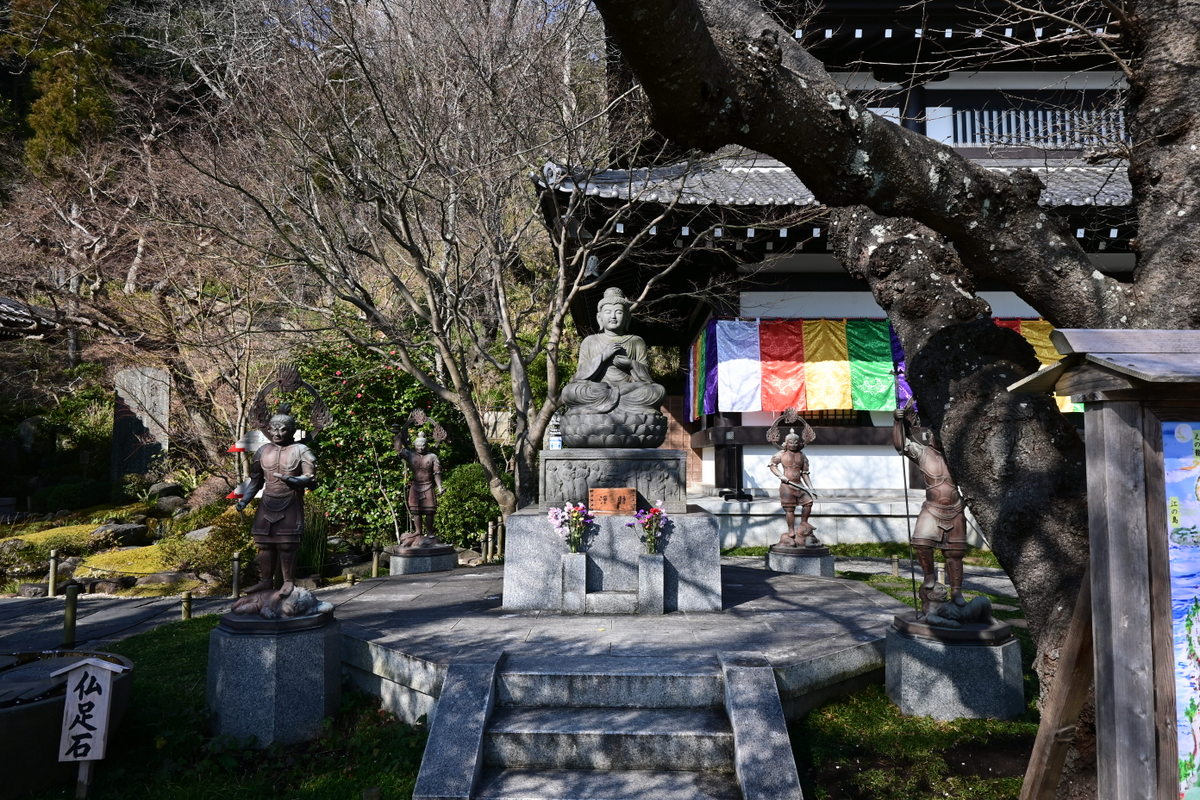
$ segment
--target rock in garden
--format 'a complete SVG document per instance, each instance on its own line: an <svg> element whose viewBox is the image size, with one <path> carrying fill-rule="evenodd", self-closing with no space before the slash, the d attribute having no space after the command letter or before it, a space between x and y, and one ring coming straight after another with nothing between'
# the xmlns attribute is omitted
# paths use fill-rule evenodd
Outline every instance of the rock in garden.
<svg viewBox="0 0 1200 800"><path fill-rule="evenodd" d="M59 581L64 581L71 578L76 570L84 559L78 556L73 556L60 560L58 567L57 573Z"/></svg>
<svg viewBox="0 0 1200 800"><path fill-rule="evenodd" d="M187 504L183 496L171 495L158 498L156 502L156 508L159 512L168 513L173 513L181 509Z"/></svg>
<svg viewBox="0 0 1200 800"><path fill-rule="evenodd" d="M213 527L214 526L207 526L202 528L196 529L184 534L184 539L191 541L203 541L210 537Z"/></svg>
<svg viewBox="0 0 1200 800"><path fill-rule="evenodd" d="M31 598L43 597L47 596L48 586L43 583L21 583L18 588L18 596L22 597Z"/></svg>
<svg viewBox="0 0 1200 800"><path fill-rule="evenodd" d="M473 550L465 549L458 553L458 560L459 564L472 564L473 560L477 564L483 558L482 553Z"/></svg>
<svg viewBox="0 0 1200 800"><path fill-rule="evenodd" d="M125 578L105 578L103 579L90 579L82 581L87 593L115 594L122 589L127 588L131 581Z"/></svg>
<svg viewBox="0 0 1200 800"><path fill-rule="evenodd" d="M151 544L151 539L147 525L111 523L98 527L89 534L89 539L95 541L105 537L109 538L119 546L125 547L136 546L143 546Z"/></svg>
<svg viewBox="0 0 1200 800"><path fill-rule="evenodd" d="M158 482L149 487L148 492L149 498L156 500L165 497L183 497L185 493L181 485L174 482Z"/></svg>

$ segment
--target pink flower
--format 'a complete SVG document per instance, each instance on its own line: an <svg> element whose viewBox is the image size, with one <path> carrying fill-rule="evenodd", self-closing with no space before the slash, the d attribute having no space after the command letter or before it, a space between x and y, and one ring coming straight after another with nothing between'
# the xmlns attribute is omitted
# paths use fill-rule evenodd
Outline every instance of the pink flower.
<svg viewBox="0 0 1200 800"><path fill-rule="evenodd" d="M362 393L358 393L355 395L357 399L362 397Z"/></svg>
<svg viewBox="0 0 1200 800"><path fill-rule="evenodd" d="M341 370L337 370L336 372L335 370L335 375L339 376L342 375L342 371Z"/></svg>

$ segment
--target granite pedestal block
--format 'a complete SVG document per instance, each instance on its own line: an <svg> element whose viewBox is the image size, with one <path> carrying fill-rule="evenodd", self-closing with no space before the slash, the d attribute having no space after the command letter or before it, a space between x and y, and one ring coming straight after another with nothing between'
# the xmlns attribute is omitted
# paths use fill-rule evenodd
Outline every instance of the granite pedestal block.
<svg viewBox="0 0 1200 800"><path fill-rule="evenodd" d="M530 507L510 515L507 522L503 601L505 608L517 610L561 610L563 606L562 556L568 553L566 542L555 531L542 509ZM670 515L672 527L662 548L663 564L663 606L665 611L721 611L720 558L716 520L706 512L694 510L688 513ZM633 516L596 516L595 532L585 543L587 592L637 592L639 588L639 556L645 554L639 527L627 527Z"/></svg>
<svg viewBox="0 0 1200 800"><path fill-rule="evenodd" d="M454 570L457 565L457 553L451 545L440 547L416 548L388 548L384 551L389 555L389 571L390 575L413 574Z"/></svg>
<svg viewBox="0 0 1200 800"><path fill-rule="evenodd" d="M628 448L570 448L541 451L539 474L539 495L542 508L561 506L565 503L587 503L589 488L633 488L637 491L639 507L645 509L658 504L669 514L683 513L687 510L686 489L686 454L679 450Z"/></svg>
<svg viewBox="0 0 1200 800"><path fill-rule="evenodd" d="M998 644L980 644L945 641L903 634L894 629L887 630L885 691L902 713L909 716L927 716L939 720L966 718L1010 719L1021 714L1024 708L1020 645L1014 638Z"/></svg>
<svg viewBox="0 0 1200 800"><path fill-rule="evenodd" d="M803 548L792 548L773 546L767 551L767 568L777 572L824 577L835 577L834 560L827 547Z"/></svg>
<svg viewBox="0 0 1200 800"><path fill-rule="evenodd" d="M227 614L210 635L206 696L214 734L242 739L253 737L257 747L310 740L321 735L323 719L335 713L340 703L341 671L341 628L330 612L311 616L271 621L247 615Z"/></svg>
<svg viewBox="0 0 1200 800"><path fill-rule="evenodd" d="M561 610L565 613L584 613L586 608L585 604L587 589L587 556L583 553L566 553L561 556Z"/></svg>
<svg viewBox="0 0 1200 800"><path fill-rule="evenodd" d="M650 554L644 553L638 556L638 572L637 613L645 615L657 615L664 613L664 557L660 554Z"/></svg>

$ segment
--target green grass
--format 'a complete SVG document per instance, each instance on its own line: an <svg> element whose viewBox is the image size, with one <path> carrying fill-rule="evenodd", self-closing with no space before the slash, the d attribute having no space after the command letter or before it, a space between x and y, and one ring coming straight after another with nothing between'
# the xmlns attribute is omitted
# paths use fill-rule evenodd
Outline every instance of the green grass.
<svg viewBox="0 0 1200 800"><path fill-rule="evenodd" d="M209 736L206 730L205 693L208 637L219 620L215 615L172 624L123 640L110 648L133 659L135 667L131 706L121 728L110 740L108 756L96 769L91 800L260 800L277 797L310 800L343 800L360 798L365 789L380 788L382 798L410 798L425 741L425 731L399 722L389 714L379 711L377 698L344 691L342 707L320 738L310 743L259 750L246 748L246 743ZM72 798L74 785L36 798Z"/></svg>
<svg viewBox="0 0 1200 800"><path fill-rule="evenodd" d="M836 557L849 558L888 558L894 555L908 560L911 556L909 544L902 542L879 542L829 545L830 552ZM999 568L999 562L990 550L970 548L964 559L966 564ZM726 556L765 556L769 548L764 546L728 548L720 553ZM941 550L935 550L935 560L939 562L944 561Z"/></svg>
<svg viewBox="0 0 1200 800"><path fill-rule="evenodd" d="M979 800L1015 800L1019 795L1025 765L1037 731L1036 715L1032 711L1015 721L963 720L948 722L902 716L886 696L882 687L876 685L817 709L792 726L790 732L806 799L815 800L941 800L946 797Z"/></svg>
<svg viewBox="0 0 1200 800"><path fill-rule="evenodd" d="M811 712L789 729L806 797L812 800L940 800L947 797L975 800L1017 800L1025 768L1037 732L1038 718L1036 708L1039 686L1031 667L1036 651L1026 629L1014 626L1013 631L1021 645L1026 709L1022 717L1012 721L966 720L940 722L927 718L904 717L887 698L881 686L873 686ZM913 582L909 577L839 571L840 577L863 582L913 607ZM994 603L1017 606L1013 597L987 594ZM994 611L995 618L1004 619L1020 617L1020 611Z"/></svg>

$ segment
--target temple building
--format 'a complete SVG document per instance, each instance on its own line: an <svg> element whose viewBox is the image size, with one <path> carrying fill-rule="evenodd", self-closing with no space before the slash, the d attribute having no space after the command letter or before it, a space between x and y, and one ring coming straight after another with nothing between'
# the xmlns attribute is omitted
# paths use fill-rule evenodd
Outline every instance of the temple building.
<svg viewBox="0 0 1200 800"><path fill-rule="evenodd" d="M635 296L649 279L658 283L639 332L651 346L677 348L683 378L668 388L675 425L666 446L690 448L689 481L693 496L717 510L752 513L779 489L767 466L776 448L765 440L770 423L787 407L798 408L818 432L816 442L807 449L815 488L823 494L816 513L840 511L831 504L876 505L921 484L891 447L892 410L907 400L903 353L865 283L846 274L828 248L826 212L786 165L760 154L732 148L708 156L588 171L551 162L540 176L544 210L551 227L569 233L596 279L572 309L581 332L591 332L596 299L612 284ZM1067 23L1012 22L995 13L943 3L831 2L805 21L783 19L788 27L871 112L947 144L997 173L1029 169L1044 183L1040 204L1081 242L1098 271L1117 277L1133 272L1131 193L1124 162L1117 156L1126 137L1120 99L1125 86L1120 71L1086 47L1089 36L1107 30L1103 15L1089 23L1088 37ZM990 303L996 323L1014 328L1029 341L1043 363L1058 359L1049 341L1050 325L1012 292L982 284L977 292ZM725 541L759 544L755 536L739 534ZM1064 411L1079 411L1060 398Z"/></svg>

